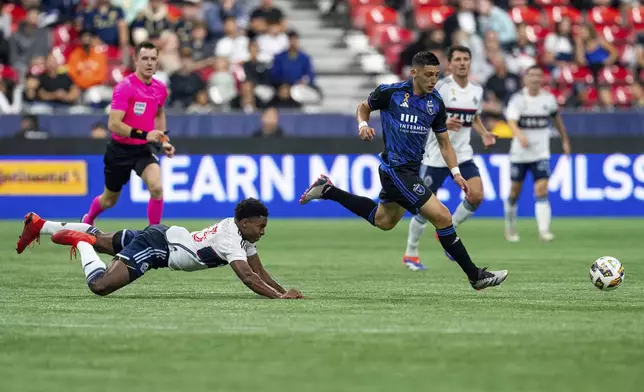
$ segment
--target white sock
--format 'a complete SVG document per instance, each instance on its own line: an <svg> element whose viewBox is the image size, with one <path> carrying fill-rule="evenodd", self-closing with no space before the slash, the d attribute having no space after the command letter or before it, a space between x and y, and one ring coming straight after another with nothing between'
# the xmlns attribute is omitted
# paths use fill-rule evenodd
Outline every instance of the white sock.
<svg viewBox="0 0 644 392"><path fill-rule="evenodd" d="M517 205L516 203L512 205L506 200L504 203L505 225L506 229L511 232L516 232L517 212Z"/></svg>
<svg viewBox="0 0 644 392"><path fill-rule="evenodd" d="M463 200L458 206L454 213L452 217L453 219L453 225L455 228L463 223L473 215L477 208L477 207L470 204L467 200Z"/></svg>
<svg viewBox="0 0 644 392"><path fill-rule="evenodd" d="M63 229L71 230L86 233L92 226L88 224L84 223L69 223L52 221L46 220L41 230L41 234L46 235L52 235Z"/></svg>
<svg viewBox="0 0 644 392"><path fill-rule="evenodd" d="M423 234L426 228L427 223L423 217L416 216L411 219L409 227L407 246L405 253L406 256L414 257L418 257L419 254L418 249L419 239Z"/></svg>
<svg viewBox="0 0 644 392"><path fill-rule="evenodd" d="M92 246L86 242L82 241L78 243L77 248L80 253L82 265L86 278L88 284L104 273L106 269L106 265L102 262L100 258Z"/></svg>
<svg viewBox="0 0 644 392"><path fill-rule="evenodd" d="M539 233L550 232L551 212L551 207L547 198L540 198L535 203L535 212Z"/></svg>

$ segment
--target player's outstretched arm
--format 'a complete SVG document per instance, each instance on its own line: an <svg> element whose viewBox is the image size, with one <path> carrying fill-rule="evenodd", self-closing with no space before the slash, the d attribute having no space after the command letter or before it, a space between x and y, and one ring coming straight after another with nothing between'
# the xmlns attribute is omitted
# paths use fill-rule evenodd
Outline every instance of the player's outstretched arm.
<svg viewBox="0 0 644 392"><path fill-rule="evenodd" d="M282 294L286 293L286 290L277 282L276 282L264 267L260 260L258 254L254 254L256 255L248 256L248 263L253 271L266 283L277 291Z"/></svg>
<svg viewBox="0 0 644 392"><path fill-rule="evenodd" d="M291 294L289 297L289 293L281 294L261 279L259 275L255 274L247 262L242 260L236 260L230 263L231 268L233 269L241 281L250 289L254 292L265 297L273 299L287 299L296 298Z"/></svg>

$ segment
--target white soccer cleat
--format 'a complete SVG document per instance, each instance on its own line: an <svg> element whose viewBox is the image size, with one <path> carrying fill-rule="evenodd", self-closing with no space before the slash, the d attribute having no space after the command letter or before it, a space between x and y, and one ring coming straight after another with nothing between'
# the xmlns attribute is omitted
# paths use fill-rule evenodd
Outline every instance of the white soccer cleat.
<svg viewBox="0 0 644 392"><path fill-rule="evenodd" d="M321 199L323 194L329 187L334 185L327 176L322 174L319 178L310 185L308 189L304 192L299 201L302 206L312 200Z"/></svg>
<svg viewBox="0 0 644 392"><path fill-rule="evenodd" d="M553 241L555 237L551 232L541 232L539 235L539 237L540 241L547 242Z"/></svg>
<svg viewBox="0 0 644 392"><path fill-rule="evenodd" d="M505 233L505 239L509 242L514 243L518 243L520 240L520 238L517 232L513 230L506 230Z"/></svg>

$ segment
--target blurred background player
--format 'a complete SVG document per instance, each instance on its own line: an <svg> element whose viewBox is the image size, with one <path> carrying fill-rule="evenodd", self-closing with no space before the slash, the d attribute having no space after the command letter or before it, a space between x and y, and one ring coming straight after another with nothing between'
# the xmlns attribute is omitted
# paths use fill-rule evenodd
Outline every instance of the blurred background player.
<svg viewBox="0 0 644 392"><path fill-rule="evenodd" d="M469 82L469 75L471 63L471 50L463 46L455 46L448 49L447 56L451 75L438 82L435 88L445 103L449 139L456 153L459 168L462 176L468 182L469 194L457 207L452 217L452 225L456 228L474 214L483 199L483 187L478 168L473 161L473 149L470 144L472 128L481 136L485 147L495 144L495 136L485 128L480 118L483 90L480 85ZM436 195L445 180L451 173L441 154L438 139L430 133L425 149L423 164L420 169L420 177L424 180L424 184ZM427 268L420 262L418 247L419 239L423 235L428 221L420 215L416 215L410 222L406 251L403 257L403 264L413 270L424 270Z"/></svg>
<svg viewBox="0 0 644 392"><path fill-rule="evenodd" d="M526 72L524 79L525 87L512 96L506 110L506 117L513 136L510 152L511 172L511 187L509 196L504 205L505 217L505 238L511 242L518 242L520 238L516 228L517 214L517 203L527 172L531 172L534 180L535 212L539 234L539 238L543 241L550 241L554 239L554 235L550 232L551 210L548 198L548 181L550 174L550 118L560 134L563 152L570 155L570 144L563 121L558 111L558 105L555 97L549 92L541 88L543 81L543 72L539 66L532 66Z"/></svg>
<svg viewBox="0 0 644 392"><path fill-rule="evenodd" d="M294 299L303 297L296 289L285 290L264 268L259 258L255 244L264 235L269 211L261 201L249 197L236 205L234 217L225 219L210 227L192 233L180 226L151 225L140 231L127 229L111 233L103 233L95 227L84 223L67 223L44 220L34 213L27 214L23 231L16 250L20 253L31 243L42 235L51 235L54 243L72 246L73 255L78 250L88 286L94 294L105 296L133 282L150 269L166 268L189 272L230 265L242 282L255 293L270 298ZM102 261L97 252L115 256L108 268Z"/></svg>
<svg viewBox="0 0 644 392"><path fill-rule="evenodd" d="M167 95L166 85L153 77L158 67L158 50L151 42L143 42L136 47L135 52L136 71L128 76L115 87L112 97L111 109L109 113L108 127L112 134L112 139L108 144L104 158L105 187L103 193L94 199L87 214L83 217L82 222L93 225L95 218L103 211L114 206L119 198L122 187L129 182L132 169L143 179L150 193L147 214L149 224L157 224L161 221L163 210L163 196L159 160L155 153L158 148L153 143L162 143L162 149L170 158L176 150L169 142L165 135L166 125L164 106Z"/></svg>
<svg viewBox="0 0 644 392"><path fill-rule="evenodd" d="M323 175L307 189L300 200L301 205L315 199L324 199L336 201L349 210L382 230L392 230L407 211L415 215L420 214L435 226L442 246L456 261L466 274L472 287L478 290L501 284L507 278L507 271L489 271L479 268L472 262L468 253L453 227L450 212L432 193L418 175L430 129L436 135L441 153L460 188L469 194L468 184L460 173L456 156L447 133L445 103L434 89L440 72L438 59L432 52L418 52L412 60L411 79L400 83L378 85L366 101L359 104L356 115L361 140L372 141L376 131L368 125L371 111L380 110L386 150L380 154L381 164L379 168L380 180L383 188L379 204L368 198L351 194L334 186L329 178Z"/></svg>

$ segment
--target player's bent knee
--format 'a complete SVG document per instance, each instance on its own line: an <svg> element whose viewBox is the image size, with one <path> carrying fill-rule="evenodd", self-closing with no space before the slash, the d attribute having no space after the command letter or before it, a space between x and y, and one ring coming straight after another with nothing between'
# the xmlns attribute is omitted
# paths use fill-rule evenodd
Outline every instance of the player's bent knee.
<svg viewBox="0 0 644 392"><path fill-rule="evenodd" d="M375 222L375 226L384 231L388 231L393 229L396 225L398 223L386 217L382 218L381 218L377 216L376 215Z"/></svg>
<svg viewBox="0 0 644 392"><path fill-rule="evenodd" d="M163 196L163 189L161 185L162 184L156 184L149 187L150 196L155 199L161 199Z"/></svg>
<svg viewBox="0 0 644 392"><path fill-rule="evenodd" d="M483 199L483 192L481 191L471 191L468 201L472 206L477 207L482 203Z"/></svg>
<svg viewBox="0 0 644 392"><path fill-rule="evenodd" d="M101 279L98 279L88 284L89 289L95 294L99 296L105 296L111 293L112 291L103 283Z"/></svg>

